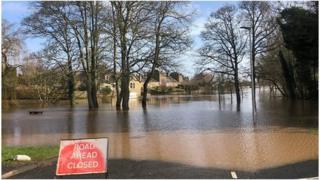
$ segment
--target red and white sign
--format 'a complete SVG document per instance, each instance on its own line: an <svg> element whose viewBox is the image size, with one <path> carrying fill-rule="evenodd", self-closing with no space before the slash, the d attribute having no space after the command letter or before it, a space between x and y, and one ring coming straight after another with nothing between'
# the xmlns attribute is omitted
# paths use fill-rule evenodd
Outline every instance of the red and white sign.
<svg viewBox="0 0 320 180"><path fill-rule="evenodd" d="M107 173L107 160L108 138L99 138L97 139L89 139L67 140L62 140L60 143L59 157L58 159L57 166L56 175L63 175L80 174L103 173Z"/></svg>

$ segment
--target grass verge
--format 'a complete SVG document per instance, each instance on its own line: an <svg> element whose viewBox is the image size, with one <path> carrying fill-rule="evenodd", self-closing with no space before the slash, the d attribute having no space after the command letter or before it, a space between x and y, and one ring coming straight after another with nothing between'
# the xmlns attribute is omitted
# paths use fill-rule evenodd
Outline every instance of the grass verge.
<svg viewBox="0 0 320 180"><path fill-rule="evenodd" d="M318 134L318 128L311 128L309 129L310 133L314 134Z"/></svg>
<svg viewBox="0 0 320 180"><path fill-rule="evenodd" d="M42 161L53 157L58 156L59 148L58 146L32 146L24 147L8 147L2 146L2 166L6 168L8 168L36 162ZM19 154L22 154L27 155L31 157L31 161L14 161L13 158L14 157Z"/></svg>

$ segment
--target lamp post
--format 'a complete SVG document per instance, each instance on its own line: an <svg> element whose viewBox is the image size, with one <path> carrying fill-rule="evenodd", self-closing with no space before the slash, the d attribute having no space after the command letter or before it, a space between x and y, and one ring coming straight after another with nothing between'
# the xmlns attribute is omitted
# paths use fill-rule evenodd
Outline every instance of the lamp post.
<svg viewBox="0 0 320 180"><path fill-rule="evenodd" d="M254 67L253 61L252 54L253 56L252 52L252 48L251 35L251 27L247 27L243 26L239 28L244 29L245 29L249 31L249 37L250 53L250 62L251 78L251 84L252 100L252 109L253 115L255 114L256 110L255 94L254 83L255 79L254 81L254 75L253 68L254 70L253 65Z"/></svg>

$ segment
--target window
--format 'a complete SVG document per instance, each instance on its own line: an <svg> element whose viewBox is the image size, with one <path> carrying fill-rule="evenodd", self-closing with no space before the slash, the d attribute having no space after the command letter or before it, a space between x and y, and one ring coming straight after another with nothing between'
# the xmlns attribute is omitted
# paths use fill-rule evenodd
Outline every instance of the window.
<svg viewBox="0 0 320 180"><path fill-rule="evenodd" d="M132 83L130 83L130 88L133 89L135 88L135 83L130 82Z"/></svg>
<svg viewBox="0 0 320 180"><path fill-rule="evenodd" d="M109 75L105 75L105 80L108 81L110 80L110 76Z"/></svg>

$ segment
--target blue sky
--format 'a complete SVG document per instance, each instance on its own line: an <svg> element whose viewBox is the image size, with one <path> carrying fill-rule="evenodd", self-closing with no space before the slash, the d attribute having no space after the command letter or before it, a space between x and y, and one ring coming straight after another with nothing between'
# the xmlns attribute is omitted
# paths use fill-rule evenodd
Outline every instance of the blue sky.
<svg viewBox="0 0 320 180"><path fill-rule="evenodd" d="M24 17L26 17L32 13L31 9L30 9L27 1L2 1L2 5L1 9L2 15L2 19L5 19L11 23L14 23L16 28L19 28L21 22ZM40 38L30 38L32 37L25 39L25 45L28 51L31 52L35 52L41 49L42 45L41 44L44 40Z"/></svg>
<svg viewBox="0 0 320 180"><path fill-rule="evenodd" d="M202 43L201 42L200 34L204 29L204 25L206 22L211 13L215 11L224 5L229 4L234 4L238 2L232 1L197 1L191 3L191 6L196 9L197 13L193 19L193 22L191 28L191 36L193 40L193 44L191 50L188 51L183 55L178 58L178 61L182 63L183 67L179 70L190 77L192 77L196 72L196 70L194 64L198 59L197 49L201 47Z"/></svg>
<svg viewBox="0 0 320 180"><path fill-rule="evenodd" d="M197 59L196 49L197 49L201 46L200 35L201 31L203 30L204 24L209 16L211 12L215 11L220 7L226 4L233 4L238 2L230 1L205 1L201 2L202 1L191 2L190 6L196 10L198 14L194 17L191 29L191 35L194 42L191 50L186 52L181 56L176 59L181 62L182 66L179 70L186 75L191 76L195 73L194 63ZM2 19L5 19L11 23L15 23L18 28L22 19L30 14L32 11L29 7L27 1L2 1ZM34 52L39 50L42 48L42 44L41 44L44 40L40 38L34 38L30 37L25 40L25 45L28 52Z"/></svg>

